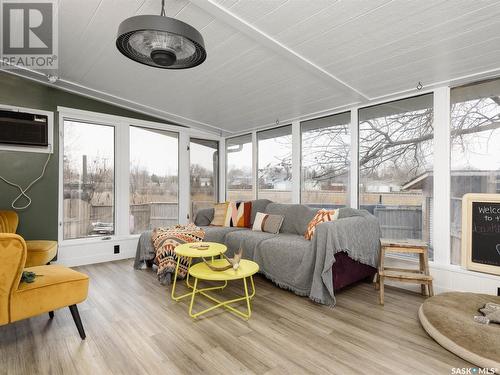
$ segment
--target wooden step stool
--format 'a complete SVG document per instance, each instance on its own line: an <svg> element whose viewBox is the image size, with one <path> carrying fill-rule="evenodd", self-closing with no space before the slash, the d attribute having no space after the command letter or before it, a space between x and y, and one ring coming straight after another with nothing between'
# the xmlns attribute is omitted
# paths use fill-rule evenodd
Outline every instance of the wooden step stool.
<svg viewBox="0 0 500 375"><path fill-rule="evenodd" d="M428 247L426 243L422 241L413 239L401 240L381 239L381 248L379 256L379 263L378 272L376 276L376 289L379 289L379 300L380 304L384 305L384 283L385 279L411 283L421 284L421 290L423 295L434 296L433 290L432 277L429 272L428 253ZM384 267L384 258L387 253L394 253L419 254L419 269L411 269Z"/></svg>

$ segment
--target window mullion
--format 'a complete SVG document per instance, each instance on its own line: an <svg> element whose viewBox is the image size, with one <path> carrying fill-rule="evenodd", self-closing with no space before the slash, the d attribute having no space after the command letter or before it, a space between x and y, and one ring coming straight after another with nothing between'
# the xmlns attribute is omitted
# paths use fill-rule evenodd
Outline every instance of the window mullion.
<svg viewBox="0 0 500 375"><path fill-rule="evenodd" d="M258 199L257 193L258 189L258 147L257 132L253 131L255 132L252 132L252 191L253 199Z"/></svg>
<svg viewBox="0 0 500 375"><path fill-rule="evenodd" d="M118 236L125 236L129 235L129 219L130 215L129 204L129 174L130 170L129 125L125 123L120 123L115 126L115 203L115 213L114 211L116 227L115 234Z"/></svg>
<svg viewBox="0 0 500 375"><path fill-rule="evenodd" d="M219 139L219 155L218 178L218 182L219 180L218 187L219 189L218 194L218 198L219 202L224 202L226 199L226 187L227 189L226 180L227 171L226 166L226 143L224 138Z"/></svg>
<svg viewBox="0 0 500 375"><path fill-rule="evenodd" d="M300 122L296 121L292 123L292 203L300 203L301 183L301 133Z"/></svg>
<svg viewBox="0 0 500 375"><path fill-rule="evenodd" d="M434 262L441 264L450 264L450 157L450 91L449 87L442 87L434 90L434 163L433 192L434 196L433 209L433 234L434 256Z"/></svg>
<svg viewBox="0 0 500 375"><path fill-rule="evenodd" d="M186 224L189 220L188 216L190 211L189 209L190 205L190 162L188 146L189 148L189 136L186 131L181 131L179 135L179 176L178 174L179 182L179 193L178 197L179 201L179 224Z"/></svg>
<svg viewBox="0 0 500 375"><path fill-rule="evenodd" d="M358 208L359 203L359 135L358 112L358 108L351 109L351 118L350 127L351 139L350 154L349 177L349 204L351 208Z"/></svg>

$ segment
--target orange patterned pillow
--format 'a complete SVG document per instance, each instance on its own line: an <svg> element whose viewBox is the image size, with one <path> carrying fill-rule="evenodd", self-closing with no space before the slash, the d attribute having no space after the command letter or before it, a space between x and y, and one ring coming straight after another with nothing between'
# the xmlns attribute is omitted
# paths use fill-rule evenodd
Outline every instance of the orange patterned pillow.
<svg viewBox="0 0 500 375"><path fill-rule="evenodd" d="M330 210L320 209L309 223L305 232L304 237L307 240L311 240L314 234L317 225L324 222L335 221L338 217L339 210Z"/></svg>
<svg viewBox="0 0 500 375"><path fill-rule="evenodd" d="M226 227L245 227L249 228L250 224L252 205L252 201L245 202L241 201L239 202L229 202L228 211L224 225Z"/></svg>

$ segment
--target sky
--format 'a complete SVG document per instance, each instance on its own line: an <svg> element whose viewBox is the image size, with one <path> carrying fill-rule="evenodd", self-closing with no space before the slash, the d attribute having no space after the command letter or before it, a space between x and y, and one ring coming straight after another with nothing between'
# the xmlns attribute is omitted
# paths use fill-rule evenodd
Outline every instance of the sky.
<svg viewBox="0 0 500 375"><path fill-rule="evenodd" d="M274 138L259 141L258 158L259 156L259 168L270 163L276 164L281 157L291 154L291 143L287 144L286 139L288 137L279 137L282 139L272 139ZM252 147L251 143L245 143L241 151L232 153L228 153L228 169L239 169L243 168L252 170Z"/></svg>
<svg viewBox="0 0 500 375"><path fill-rule="evenodd" d="M495 170L500 170L500 129L496 129L495 131L489 131L478 134L464 136L464 140L468 148L464 150L459 144L453 144L451 148L451 168L455 170L466 169Z"/></svg>
<svg viewBox="0 0 500 375"><path fill-rule="evenodd" d="M174 133L164 132L163 134L143 128L130 126L130 159L133 164L145 168L150 172L161 176L170 175L177 175L178 171L178 143ZM65 149L65 153L70 152L71 157L81 169L82 156L87 155L89 161L96 157L103 158L110 162L114 159L114 148L109 146L114 143L114 127L101 125L97 125L72 121L65 121Z"/></svg>
<svg viewBox="0 0 500 375"><path fill-rule="evenodd" d="M175 133L160 133L156 131L152 131L142 128L130 126L130 157L131 163L145 167L151 173L161 176L177 175L178 171L178 140Z"/></svg>

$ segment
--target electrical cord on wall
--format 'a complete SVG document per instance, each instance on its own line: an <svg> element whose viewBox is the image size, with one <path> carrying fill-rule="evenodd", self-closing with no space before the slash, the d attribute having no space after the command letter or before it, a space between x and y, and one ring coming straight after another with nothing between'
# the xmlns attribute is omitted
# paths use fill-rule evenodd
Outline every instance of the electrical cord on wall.
<svg viewBox="0 0 500 375"><path fill-rule="evenodd" d="M51 153L48 153L47 160L46 160L42 170L40 176L34 180L24 189L19 185L12 182L1 176L0 177L1 180L10 185L17 188L21 193L11 202L11 207L16 210L21 210L25 209L30 206L32 202L31 198L26 194L29 189L38 181L43 177L46 171L47 166L51 157ZM16 206L16 202L23 197L25 197L27 201L27 204L23 206Z"/></svg>

